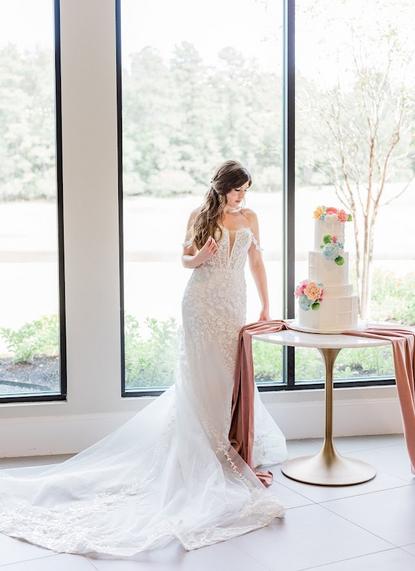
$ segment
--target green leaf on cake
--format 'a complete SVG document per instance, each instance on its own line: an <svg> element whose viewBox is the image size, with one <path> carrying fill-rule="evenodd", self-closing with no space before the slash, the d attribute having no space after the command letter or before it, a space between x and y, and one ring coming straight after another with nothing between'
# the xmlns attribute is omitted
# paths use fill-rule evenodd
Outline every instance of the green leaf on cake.
<svg viewBox="0 0 415 571"><path fill-rule="evenodd" d="M328 234L323 237L323 242L324 244L328 244L332 242L332 239L330 234Z"/></svg>
<svg viewBox="0 0 415 571"><path fill-rule="evenodd" d="M311 306L312 310L316 310L320 307L320 303L318 302L314 302Z"/></svg>
<svg viewBox="0 0 415 571"><path fill-rule="evenodd" d="M334 261L335 261L335 262L338 266L342 266L344 263L344 258L341 256L337 256L339 257L336 257Z"/></svg>

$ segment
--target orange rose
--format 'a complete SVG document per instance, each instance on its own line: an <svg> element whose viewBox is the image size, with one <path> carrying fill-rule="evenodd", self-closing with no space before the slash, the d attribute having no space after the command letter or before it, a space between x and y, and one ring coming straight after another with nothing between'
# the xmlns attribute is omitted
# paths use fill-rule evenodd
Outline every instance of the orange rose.
<svg viewBox="0 0 415 571"><path fill-rule="evenodd" d="M304 290L304 294L311 300L316 301L321 297L321 288L314 282L309 282L305 288Z"/></svg>
<svg viewBox="0 0 415 571"><path fill-rule="evenodd" d="M313 214L314 219L320 219L321 217L324 213L324 207L318 206L315 210Z"/></svg>

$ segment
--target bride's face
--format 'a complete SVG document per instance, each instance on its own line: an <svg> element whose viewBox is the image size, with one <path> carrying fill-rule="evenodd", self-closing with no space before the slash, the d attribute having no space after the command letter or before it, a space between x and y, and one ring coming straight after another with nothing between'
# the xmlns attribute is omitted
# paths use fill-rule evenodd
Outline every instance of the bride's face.
<svg viewBox="0 0 415 571"><path fill-rule="evenodd" d="M243 199L244 199L245 193L249 187L249 181L238 188L232 190L226 194L226 201L227 205L231 207L235 207L239 206Z"/></svg>

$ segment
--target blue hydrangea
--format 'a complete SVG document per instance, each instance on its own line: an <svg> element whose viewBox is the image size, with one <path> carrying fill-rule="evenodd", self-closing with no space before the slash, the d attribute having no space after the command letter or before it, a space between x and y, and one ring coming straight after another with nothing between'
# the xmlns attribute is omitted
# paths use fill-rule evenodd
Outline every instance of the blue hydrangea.
<svg viewBox="0 0 415 571"><path fill-rule="evenodd" d="M326 259L330 260L334 260L339 256L341 255L342 251L342 249L338 243L328 243L330 244L325 244L323 248L322 247L322 252Z"/></svg>
<svg viewBox="0 0 415 571"><path fill-rule="evenodd" d="M306 311L310 310L311 304L314 303L310 300L304 295L302 295L299 299L299 304L302 309Z"/></svg>

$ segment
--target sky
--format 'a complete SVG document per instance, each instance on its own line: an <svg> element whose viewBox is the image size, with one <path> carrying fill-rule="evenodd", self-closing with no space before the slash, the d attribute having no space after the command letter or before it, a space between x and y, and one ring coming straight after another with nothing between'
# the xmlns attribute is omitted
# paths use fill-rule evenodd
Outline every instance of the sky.
<svg viewBox="0 0 415 571"><path fill-rule="evenodd" d="M193 43L207 63L215 64L218 50L227 45L231 45L241 50L246 57L257 57L260 65L269 69L281 68L280 50L282 15L282 3L265 0L209 0L205 2L198 0L121 0L123 41L122 48L126 63L129 53L137 51L148 45L158 48L163 57L168 58L175 44L185 40ZM25 49L33 49L36 45L50 48L53 44L53 0L0 0L0 47L9 42L15 43ZM277 43L279 53L273 48Z"/></svg>
<svg viewBox="0 0 415 571"><path fill-rule="evenodd" d="M52 48L54 43L53 22L53 0L0 0L0 47L4 46L7 42L12 42L25 49L33 50L36 45L43 48Z"/></svg>
<svg viewBox="0 0 415 571"><path fill-rule="evenodd" d="M255 57L260 68L282 74L282 0L121 0L123 64L128 64L128 55L150 45L158 49L163 57L168 59L175 44L185 41L193 43L207 64L216 65L218 52L222 47L230 45L241 51L246 58ZM415 0L317 0L296 0L296 66L301 74L329 84L338 73L339 65L343 70L350 64L352 53L351 44L352 40L347 22L352 18L360 28L359 33L368 39L372 37L374 44L371 54L380 66L384 65L384 60L379 48L378 19L382 27L392 24L398 27L399 33L409 51L415 51L415 35L412 30L415 19ZM0 47L8 42L16 43L23 48L32 49L37 45L51 48L53 44L53 0L0 0Z"/></svg>
<svg viewBox="0 0 415 571"><path fill-rule="evenodd" d="M195 45L205 62L213 66L217 60L217 53L223 46L233 46L242 52L246 58L256 57L261 68L281 70L281 56L282 4L281 0L274 1L264 0L179 0L170 1L162 0L122 0L122 46L125 62L129 53L138 51L148 45L156 47L164 58L168 59L175 44L186 41Z"/></svg>

